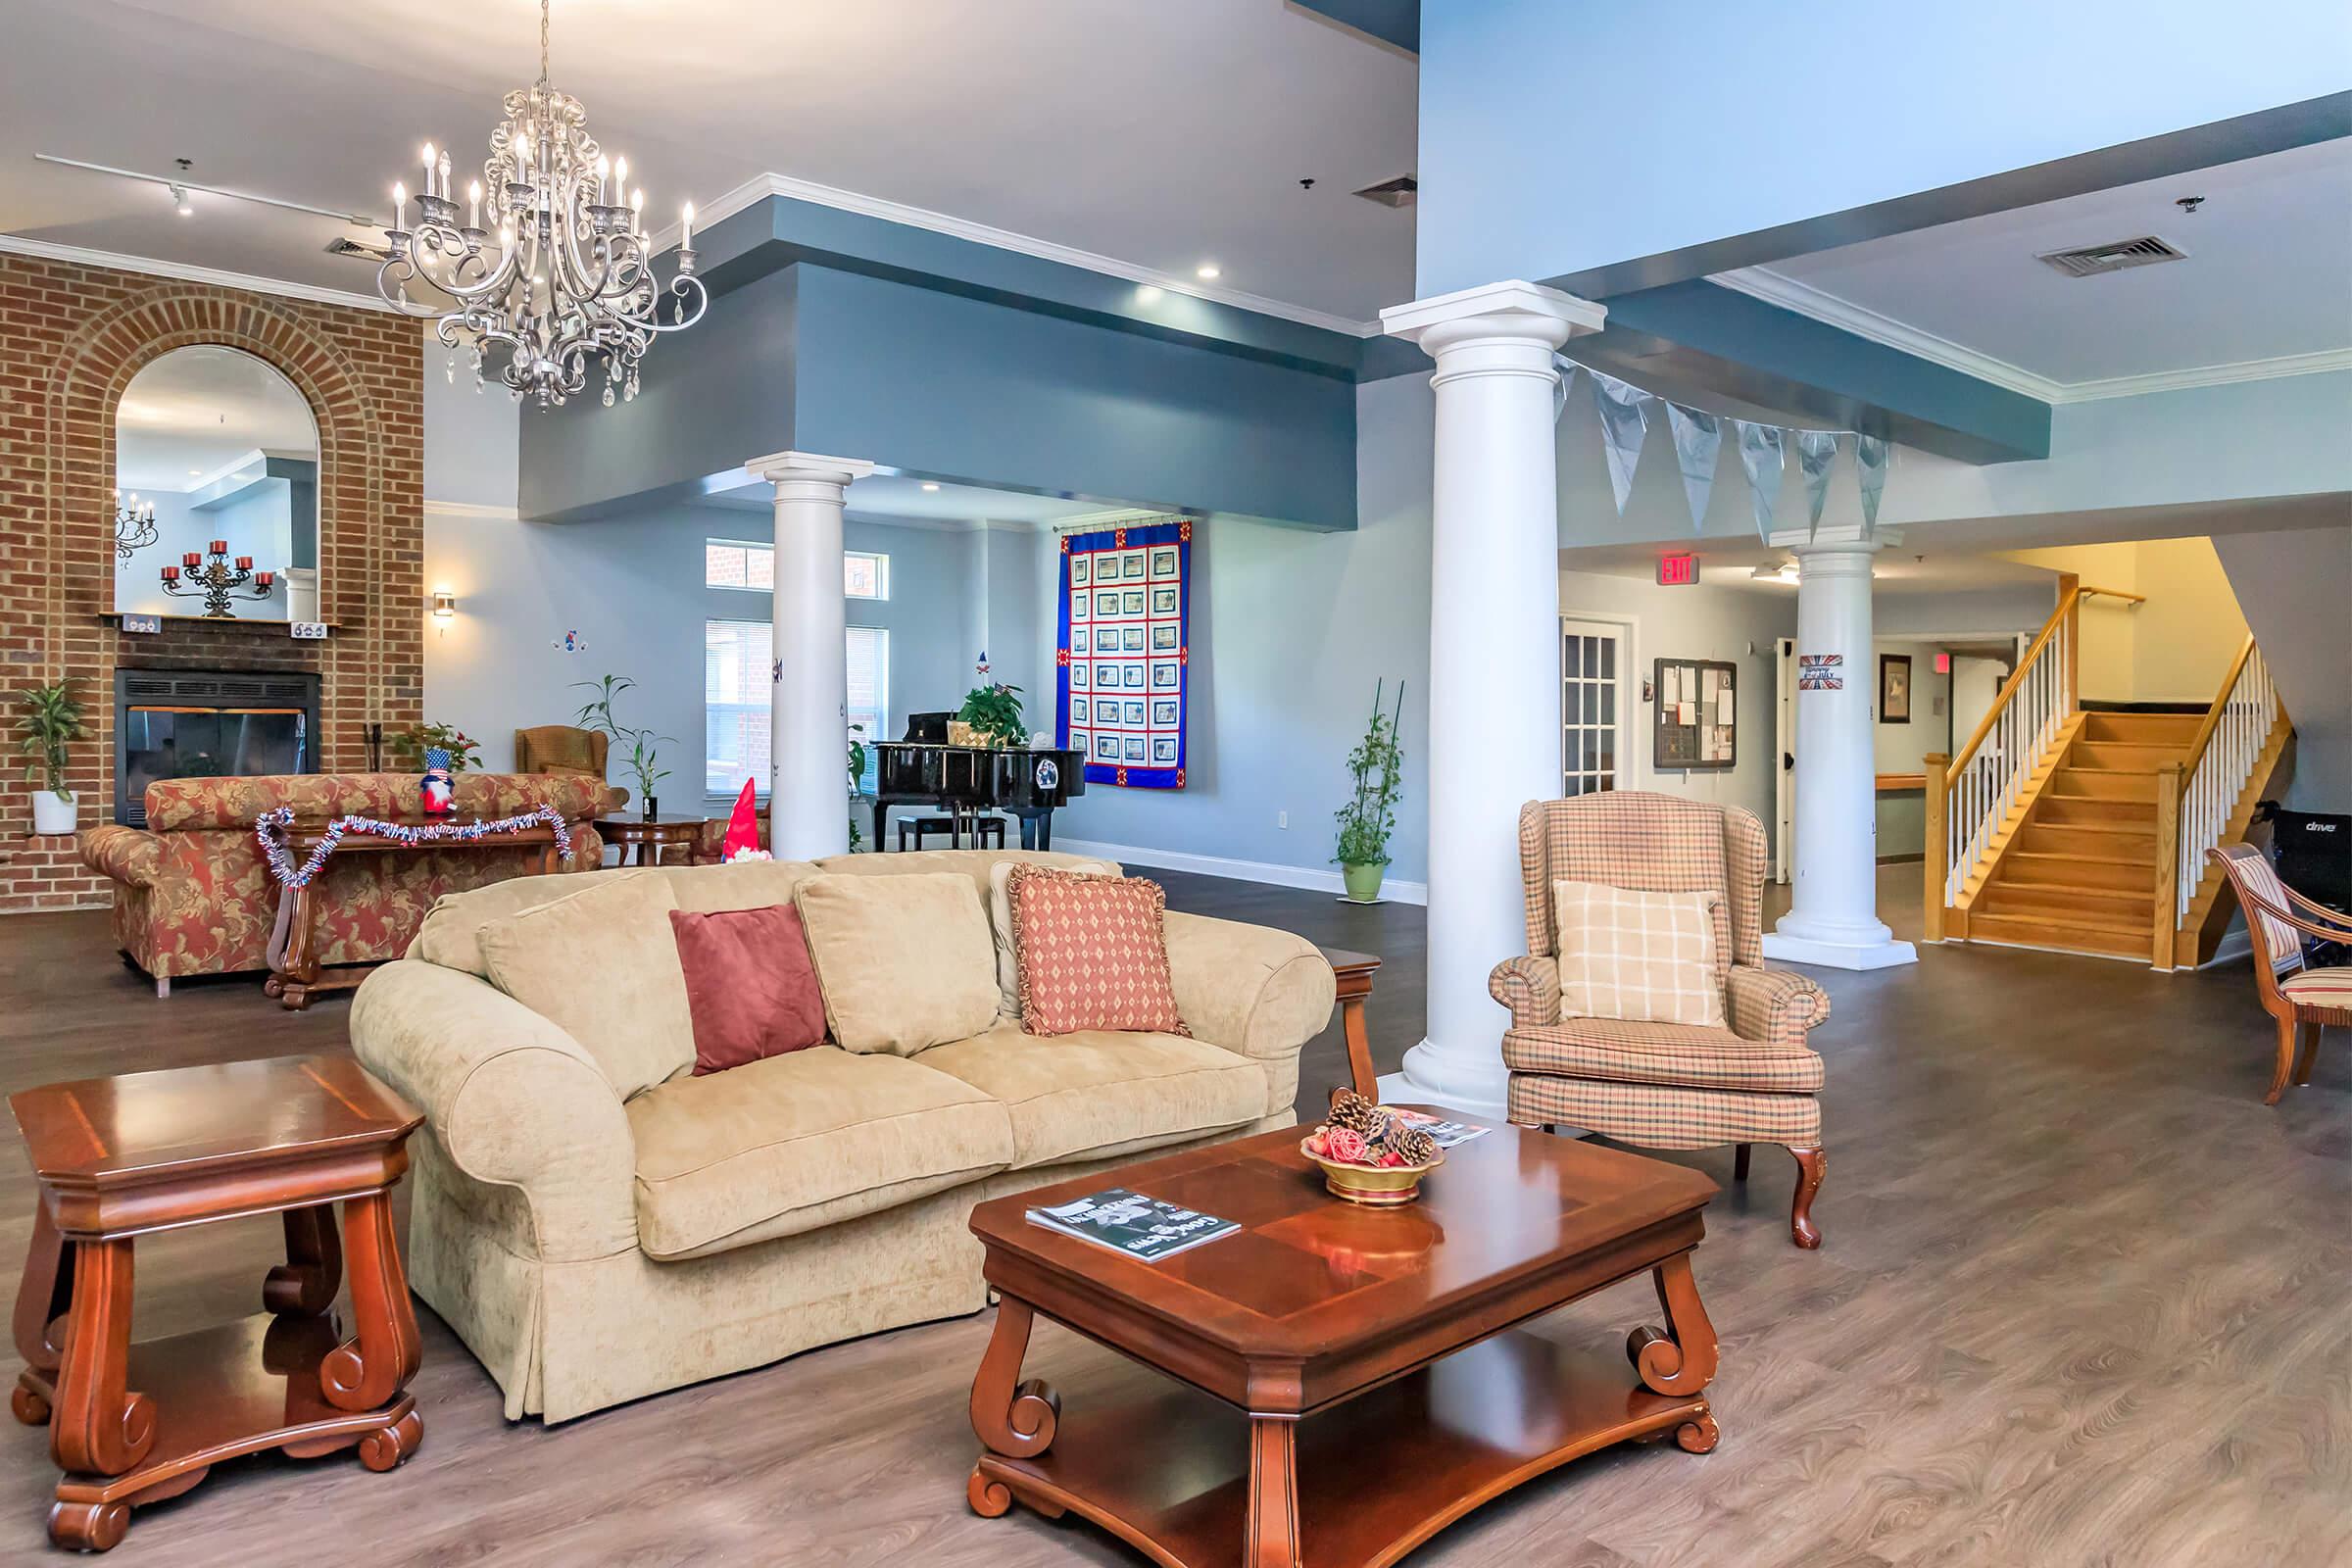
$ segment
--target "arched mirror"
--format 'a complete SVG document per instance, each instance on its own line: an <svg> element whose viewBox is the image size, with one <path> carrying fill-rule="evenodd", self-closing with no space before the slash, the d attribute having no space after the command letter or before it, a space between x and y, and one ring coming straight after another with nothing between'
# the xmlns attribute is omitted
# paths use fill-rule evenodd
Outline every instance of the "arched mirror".
<svg viewBox="0 0 2352 1568"><path fill-rule="evenodd" d="M318 444L316 423L306 399L284 376L257 357L226 347L199 344L168 352L138 371L118 405L114 510L117 612L274 622L318 619Z"/></svg>

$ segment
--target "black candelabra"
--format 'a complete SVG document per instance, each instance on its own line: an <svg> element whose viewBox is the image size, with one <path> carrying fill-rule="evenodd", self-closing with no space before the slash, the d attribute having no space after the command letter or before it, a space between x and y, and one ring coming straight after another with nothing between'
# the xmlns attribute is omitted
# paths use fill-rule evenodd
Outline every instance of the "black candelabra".
<svg viewBox="0 0 2352 1568"><path fill-rule="evenodd" d="M267 570L254 573L252 557L237 557L231 565L224 539L209 542L210 560L193 551L183 555L181 565L165 564L160 572L165 593L177 597L202 595L206 603L204 618L236 618L231 607L232 591L244 589L233 596L258 601L270 597L276 573Z"/></svg>

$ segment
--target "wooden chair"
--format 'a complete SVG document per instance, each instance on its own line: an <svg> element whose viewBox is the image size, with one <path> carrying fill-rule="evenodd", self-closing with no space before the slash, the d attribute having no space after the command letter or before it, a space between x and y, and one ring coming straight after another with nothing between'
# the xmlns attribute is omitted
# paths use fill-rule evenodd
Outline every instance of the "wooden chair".
<svg viewBox="0 0 2352 1568"><path fill-rule="evenodd" d="M546 725L514 731L515 772L526 773L584 775L606 780L610 739L604 732L564 725ZM626 787L609 785L604 810L614 811L625 806L631 796Z"/></svg>
<svg viewBox="0 0 2352 1568"><path fill-rule="evenodd" d="M1829 1014L1829 997L1807 976L1763 967L1760 946L1766 839L1758 818L1742 809L1647 792L1613 792L1523 806L1519 821L1528 954L1495 966L1489 992L1511 1011L1501 1051L1508 1069L1508 1120L1521 1125L1572 1124L1627 1144L1675 1151L1736 1145L1735 1180L1747 1179L1751 1142L1788 1147L1798 1166L1789 1226L1796 1246L1817 1249L1822 1237L1809 1212L1826 1171L1819 1098L1826 1068L1805 1038ZM1551 894L1555 878L1648 892L1721 891L1715 931L1716 976L1723 988L1728 1028L1564 1016Z"/></svg>
<svg viewBox="0 0 2352 1568"><path fill-rule="evenodd" d="M2304 898L2282 883L2269 859L2254 847L2241 843L2209 849L2208 856L2228 877L2245 914L2254 956L2258 995L2262 1007L2278 1021L2276 1070L2264 1103L2278 1104L2291 1079L2296 1086L2308 1085L2324 1026L2352 1027L2352 966L2307 967L2302 936L2352 944L2352 917Z"/></svg>

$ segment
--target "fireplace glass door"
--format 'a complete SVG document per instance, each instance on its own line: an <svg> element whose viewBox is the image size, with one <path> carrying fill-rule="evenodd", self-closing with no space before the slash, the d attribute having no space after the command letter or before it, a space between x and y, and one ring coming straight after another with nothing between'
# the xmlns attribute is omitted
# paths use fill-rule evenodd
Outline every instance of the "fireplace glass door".
<svg viewBox="0 0 2352 1568"><path fill-rule="evenodd" d="M300 708L222 709L131 707L124 715L126 783L132 800L143 799L146 785L159 779L301 773L312 770L307 713Z"/></svg>

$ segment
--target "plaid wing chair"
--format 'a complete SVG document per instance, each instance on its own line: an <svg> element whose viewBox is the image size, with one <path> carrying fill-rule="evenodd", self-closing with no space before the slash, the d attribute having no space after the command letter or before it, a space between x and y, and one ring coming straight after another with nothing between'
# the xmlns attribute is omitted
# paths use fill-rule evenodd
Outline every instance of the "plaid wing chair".
<svg viewBox="0 0 2352 1568"><path fill-rule="evenodd" d="M1745 1180L1751 1142L1788 1146L1799 1167L1791 1213L1791 1235L1801 1249L1821 1245L1809 1211L1826 1170L1817 1093L1825 1080L1822 1058L1806 1047L1806 1033L1829 1015L1829 997L1806 976L1763 969L1760 946L1766 841L1759 819L1746 810L1651 793L1624 792L1526 804L1518 819L1528 952L1494 968L1489 990L1512 1014L1501 1050L1509 1075L1508 1119L1519 1125L1569 1123L1631 1145L1679 1151L1736 1144L1735 1179ZM1713 947L1729 1028L1563 1016L1551 885L1556 880L1584 881L1642 892L1718 891Z"/></svg>

